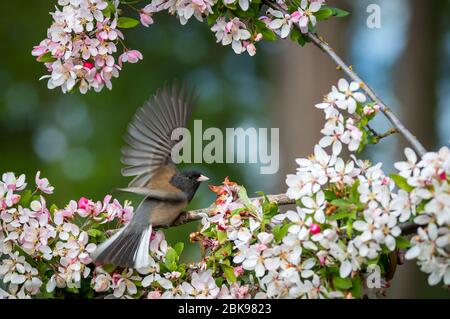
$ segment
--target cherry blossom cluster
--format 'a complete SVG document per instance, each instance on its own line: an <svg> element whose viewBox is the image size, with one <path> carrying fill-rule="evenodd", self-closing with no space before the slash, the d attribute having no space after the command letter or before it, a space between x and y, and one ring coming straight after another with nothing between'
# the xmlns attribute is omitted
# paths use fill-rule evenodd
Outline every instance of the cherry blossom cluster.
<svg viewBox="0 0 450 319"><path fill-rule="evenodd" d="M337 87L333 86L331 92L326 95L323 102L316 105L317 108L322 109L325 115L326 122L324 128L320 131L324 136L319 142L320 146L325 147L332 146L332 151L335 156L340 155L342 148L342 144L348 145L348 151L353 152L360 150L365 144L378 142L376 138L368 129L367 124L378 112L380 108L378 105L371 103L366 103L367 99L365 95L360 91L360 84L356 82L349 83L346 79L339 79Z"/></svg>
<svg viewBox="0 0 450 319"><path fill-rule="evenodd" d="M47 37L38 45L33 48L32 55L36 56L37 60L44 63L49 73L40 79L48 79L48 89L60 87L64 93L78 89L83 94L92 89L99 93L106 85L107 89L112 89L111 79L118 76L124 62L135 63L143 58L139 51L129 49L123 46L123 52L117 59L118 43L123 44L123 34L118 27L121 21L118 15L119 1L95 0L57 0L60 7L56 7L56 11L51 13L53 21L47 32Z"/></svg>
<svg viewBox="0 0 450 319"><path fill-rule="evenodd" d="M109 195L101 202L93 202L83 197L77 202L72 200L64 209L58 209L54 204L49 208L43 195L53 194L54 188L46 178L41 178L39 171L35 178L35 190L26 190L27 186L24 175L17 177L12 173L4 173L0 185L0 253L2 257L0 265L0 277L7 286L7 290L1 292L2 297L13 298L27 298L53 292L57 288L66 288L70 291L77 291L81 286L82 280L88 278L91 272L91 259L89 254L95 250L97 241L104 237L103 227L109 223L114 222L121 225L129 221L133 213L133 208L127 203L123 206Z"/></svg>
<svg viewBox="0 0 450 319"><path fill-rule="evenodd" d="M409 259L417 258L423 272L429 273L429 284L434 285L443 280L447 286L450 280L449 259L450 231L449 227L450 213L450 202L448 182L450 159L450 152L447 146L436 153L428 153L419 162L415 153L410 149L405 150L407 161L396 163L399 174L385 175L381 168L381 163L375 165L359 160L352 153L349 160L341 159L342 145L346 144L351 153L362 150L367 144L378 142L379 137L368 128L369 123L378 112L379 107L372 103L367 103L367 98L359 91L360 87L358 83L340 79L338 85L316 107L325 111L326 125L321 132L324 136L315 147L314 154L309 158L296 159L298 166L296 174L288 175L286 181L288 186L287 195L298 202L297 212L300 218L291 212L286 215L291 221L298 220L304 225L309 218L309 225L317 224L321 230L326 222L326 231L334 230L333 234L346 233L347 241L340 240L341 245L322 242L322 255L339 259L340 278L345 278L364 267L399 248L407 248L409 245L401 235L400 223L412 221L422 226L411 240L411 247L405 256ZM331 148L331 154L327 153L323 148ZM331 221L338 221L338 224L327 224Z"/></svg>
<svg viewBox="0 0 450 319"><path fill-rule="evenodd" d="M73 294L86 298L98 297L109 298L250 298L250 285L240 283L226 284L221 272L209 270L204 261L192 264L180 263L179 258L183 249L182 242L170 247L167 242L162 231L152 231L150 247L150 265L144 269L132 269L93 264L89 254L95 250L98 243L103 241L132 218L133 209L128 201L123 206L109 195L102 201L95 202L84 197L71 202L61 210L54 205L49 208L43 195L51 195L55 189L46 178L41 178L39 171L35 178L35 186L33 190L28 190L24 174L18 177L12 173L3 173L0 185L0 278L6 286L6 290L0 289L0 298L63 298Z"/></svg>
<svg viewBox="0 0 450 319"><path fill-rule="evenodd" d="M399 171L398 178L400 190L394 204L401 213L402 219L409 219L409 216L414 216L414 222L420 226L417 233L411 240L411 247L406 254L406 259L413 259L417 258L417 262L423 272L429 274L428 282L431 286L443 281L446 286L450 285L450 187L450 149L444 146L437 152L431 152L424 155L422 159L418 160L416 154L409 148L405 149L406 161L396 163L396 167Z"/></svg>
<svg viewBox="0 0 450 319"><path fill-rule="evenodd" d="M308 252L317 250L317 243L318 235L322 233L319 225L313 223L312 217L300 223L299 215L305 212L289 212L285 214L279 214L277 205L267 200L262 203L258 201L250 202L245 193L245 189L233 183L225 181L224 186L214 189L217 193L216 207L211 216L205 216L202 222L203 227L200 233L194 234L195 238L201 242L206 252L205 260L207 267L221 268L227 280L232 283L250 283L255 291L254 298L326 298L344 297L341 291L335 290L328 280L315 271L320 265L319 261ZM287 214L294 222L288 221Z"/></svg>
<svg viewBox="0 0 450 319"><path fill-rule="evenodd" d="M147 27L154 23L154 14L163 11L175 16L183 26L193 17L200 22L206 20L218 43L231 46L236 55L246 52L251 56L256 54L257 49L255 44L264 39L272 41L290 36L292 40L303 44L309 40L304 36L307 32L316 29L317 21L327 19L333 16L342 17L349 14L342 10L324 5L324 0L265 1L259 0L153 0L149 3L140 0L131 2L115 0L58 0L56 10L51 13L53 21L47 32L47 37L32 49L32 55L37 57L38 61L44 63L49 74L42 76L41 79L48 79L48 89L60 87L64 93L78 89L83 94L92 89L98 93L105 87L112 89L112 79L118 77L124 62L136 63L144 57L139 51L127 48L124 43L124 36L121 29L134 27L140 24ZM129 11L135 12L136 18L125 16ZM138 8L135 4L143 2L142 7ZM273 9L275 5L279 10Z"/></svg>

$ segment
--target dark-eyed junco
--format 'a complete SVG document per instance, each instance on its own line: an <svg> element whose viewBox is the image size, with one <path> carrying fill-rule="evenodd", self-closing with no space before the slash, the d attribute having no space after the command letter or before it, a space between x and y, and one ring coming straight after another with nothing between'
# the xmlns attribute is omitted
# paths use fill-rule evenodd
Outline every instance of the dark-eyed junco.
<svg viewBox="0 0 450 319"><path fill-rule="evenodd" d="M166 226L173 223L191 200L195 194L201 182L209 179L196 171L179 171L170 157L173 146L180 141L171 139L172 131L177 128L185 127L192 111L194 99L193 91L189 91L184 85L179 89L176 83L170 87L166 85L138 110L128 128L128 132L125 138L128 145L122 149L122 161L126 166L122 171L123 176L135 176L127 188L122 190L144 195L144 199L138 207L132 219L128 224L99 246L92 256L93 260L99 264L112 264L117 266L139 268L149 266L149 248L151 236L152 226Z"/></svg>

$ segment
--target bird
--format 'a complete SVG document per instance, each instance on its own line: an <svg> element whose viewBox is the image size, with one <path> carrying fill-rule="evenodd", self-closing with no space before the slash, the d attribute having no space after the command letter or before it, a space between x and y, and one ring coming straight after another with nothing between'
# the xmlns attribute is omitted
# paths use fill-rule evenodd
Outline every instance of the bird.
<svg viewBox="0 0 450 319"><path fill-rule="evenodd" d="M139 269L149 266L149 249L153 227L171 226L194 196L201 183L210 179L196 170L179 171L172 157L172 149L180 140L174 140L170 137L174 129L181 128L186 128L197 97L194 89L189 89L186 84L179 85L175 81L172 85L167 84L160 89L141 107L137 110L124 138L127 145L122 148L122 162L125 166L122 170L122 176L135 176L127 187L118 190L143 195L143 199L137 208L130 222L104 242L100 244L91 256L95 264L110 264L117 266Z"/></svg>

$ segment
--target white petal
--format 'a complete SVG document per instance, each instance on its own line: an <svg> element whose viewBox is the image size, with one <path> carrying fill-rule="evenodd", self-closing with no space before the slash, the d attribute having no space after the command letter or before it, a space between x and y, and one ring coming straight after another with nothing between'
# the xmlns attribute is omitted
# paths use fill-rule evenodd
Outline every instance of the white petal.
<svg viewBox="0 0 450 319"><path fill-rule="evenodd" d="M352 270L352 267L350 262L346 260L341 264L340 269L340 277L345 278L349 276Z"/></svg>
<svg viewBox="0 0 450 319"><path fill-rule="evenodd" d="M410 260L418 257L420 253L420 247L418 246L413 246L406 252L405 257L406 259Z"/></svg>

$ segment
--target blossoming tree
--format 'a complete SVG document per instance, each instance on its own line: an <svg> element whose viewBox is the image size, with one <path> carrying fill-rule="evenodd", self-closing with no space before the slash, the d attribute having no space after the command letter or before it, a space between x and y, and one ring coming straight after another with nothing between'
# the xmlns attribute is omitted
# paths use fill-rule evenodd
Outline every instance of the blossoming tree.
<svg viewBox="0 0 450 319"><path fill-rule="evenodd" d="M90 253L119 227L130 220L134 210L128 201L122 204L108 196L97 202L84 198L70 202L63 209L46 203L54 189L47 180L36 173L35 186L28 188L24 175L4 173L0 185L0 254L4 254L0 266L0 275L6 287L0 294L3 298L63 298L73 294L86 298L356 298L380 295L404 258L415 259L421 270L428 274L428 283L450 285L450 149L444 146L437 152L427 152L395 115L316 33L317 21L347 15L345 11L325 5L323 0L277 0L154 0L145 6L135 7L142 1L60 0L47 36L32 52L48 68L48 88L60 87L64 93L77 89L83 94L92 89L99 92L105 86L111 89L111 79L117 76L125 62L134 63L143 58L142 54L125 46L121 29L134 27L140 23L148 28L153 22L153 15L163 10L175 15L183 25L193 17L200 21L206 19L218 42L231 46L235 53L256 54L256 42L288 37L302 45L311 42L331 57L346 74L315 107L324 111L325 123L311 157L296 159L297 171L286 178L287 190L285 194L248 198L245 188L226 179L222 185L209 187L218 196L210 208L183 213L174 225L201 219L201 228L190 236L191 241L200 243L202 258L196 263L188 264L180 262L184 244L167 245L162 230L153 230L150 247L151 265L143 270L92 264ZM401 133L412 147L405 149L405 160L395 164L396 173L386 175L380 163L374 165L357 157L364 148L396 132ZM381 112L391 121L393 129L379 135L369 124ZM139 19L123 16L123 7L131 8ZM284 211L279 208L284 205L293 205L296 209ZM120 55L116 56L118 46L122 47Z"/></svg>

